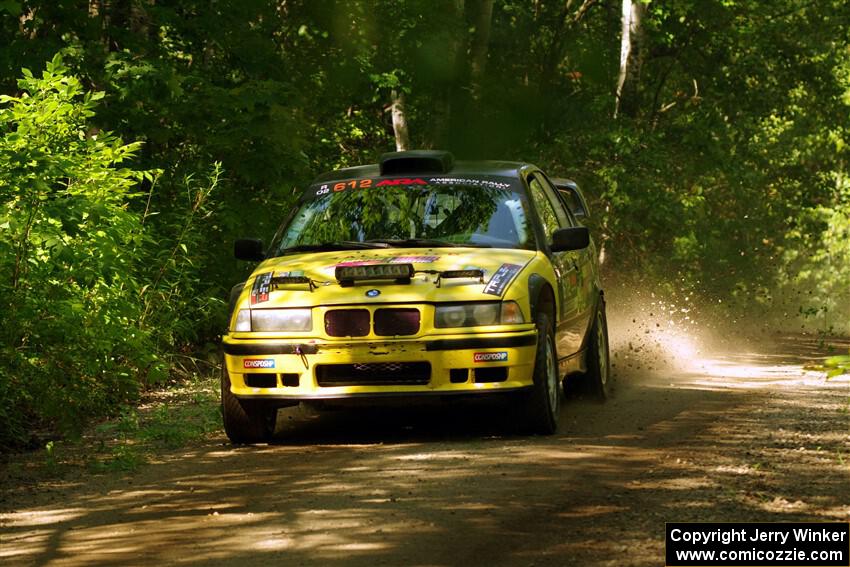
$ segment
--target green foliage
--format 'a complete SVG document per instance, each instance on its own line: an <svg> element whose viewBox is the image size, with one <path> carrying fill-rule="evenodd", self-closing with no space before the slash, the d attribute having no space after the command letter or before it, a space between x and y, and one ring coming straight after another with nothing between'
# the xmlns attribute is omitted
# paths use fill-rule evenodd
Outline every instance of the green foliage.
<svg viewBox="0 0 850 567"><path fill-rule="evenodd" d="M144 347L147 336L135 323L140 318L139 285L136 275L137 250L142 242L140 217L126 209L143 174L122 165L138 151L139 144L124 144L113 135L91 129L87 122L103 93L85 93L77 79L68 75L59 56L49 63L41 79L26 70L19 84L22 96L0 98L0 225L4 229L0 235L0 306L5 314L0 327L3 368L0 405L5 411L2 437L20 438L29 419L53 421L66 431L78 430L85 416L107 412L118 404L133 399L137 390L135 376L150 364Z"/></svg>
<svg viewBox="0 0 850 567"><path fill-rule="evenodd" d="M0 305L6 315L0 323L0 419L0 446L26 441L32 426L53 426L66 433L78 432L89 417L108 414L137 397L141 385L164 381L169 375L176 346L198 338L198 321L221 319L221 300L197 292L205 286L192 251L203 246L203 236L197 225L212 216L212 196L223 170L215 163L208 178L198 181L192 176L184 177L185 202L162 215L151 209L159 172L134 170L126 164L137 156L141 143L123 144L119 138L90 125L102 93L86 92L57 55L39 78L24 69L20 95L0 98L0 274ZM147 195L139 192L147 184Z"/></svg>
<svg viewBox="0 0 850 567"><path fill-rule="evenodd" d="M55 469L57 465L57 460L55 450L55 441L48 441L45 446L45 465L50 469Z"/></svg>
<svg viewBox="0 0 850 567"><path fill-rule="evenodd" d="M828 358L824 363L827 372L827 376L831 378L846 373L850 373L850 355L839 355Z"/></svg>
<svg viewBox="0 0 850 567"><path fill-rule="evenodd" d="M201 227L214 213L214 194L222 175L221 163L214 163L206 179L198 180L190 174L184 178L183 206L157 215L157 227L145 238L148 265L155 269L148 274L148 283L141 288L142 311L139 321L140 327L156 330L152 337L159 351L169 351L173 345L191 341L200 342L199 322L220 320L224 304L222 300L203 292L209 285L202 277L201 267L197 259L198 251L204 249L205 236ZM156 376L149 376L149 383L160 382L168 377L167 366L158 366ZM149 205L157 186L153 183L147 197ZM150 210L146 209L142 222L150 215ZM221 288L212 286L215 291Z"/></svg>
<svg viewBox="0 0 850 567"><path fill-rule="evenodd" d="M850 210L848 120L850 112L850 4L843 0L758 2L754 0L645 2L642 44L645 54L634 111L613 119L620 52L620 3L493 0L490 21L480 19L486 0L321 0L266 1L74 2L0 0L0 278L0 445L24 441L42 425L73 432L91 415L116 412L145 386L207 367L224 326L226 290L249 269L231 258L232 241L238 236L271 236L315 172L373 161L378 153L394 149L390 106L392 94L403 94L413 146L449 148L460 158L521 159L535 162L551 174L575 177L589 195L596 238L604 244L606 274L660 281L668 293L695 292L737 310L774 312L824 330L850 331ZM484 58L475 42L489 23ZM51 59L42 78L20 68L41 69Z"/></svg>

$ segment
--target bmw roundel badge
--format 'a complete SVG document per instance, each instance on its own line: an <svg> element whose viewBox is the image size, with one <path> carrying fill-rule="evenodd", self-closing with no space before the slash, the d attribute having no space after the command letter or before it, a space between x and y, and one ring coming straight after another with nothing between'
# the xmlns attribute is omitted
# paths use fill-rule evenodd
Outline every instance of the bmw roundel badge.
<svg viewBox="0 0 850 567"><path fill-rule="evenodd" d="M379 296L381 292L377 289L371 289L367 291L366 292L366 296L371 298Z"/></svg>

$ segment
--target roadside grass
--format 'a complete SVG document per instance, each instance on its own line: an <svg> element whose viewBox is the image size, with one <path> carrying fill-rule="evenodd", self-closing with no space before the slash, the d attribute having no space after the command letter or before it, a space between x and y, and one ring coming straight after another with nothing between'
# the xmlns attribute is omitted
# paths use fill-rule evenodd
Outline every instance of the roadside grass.
<svg viewBox="0 0 850 567"><path fill-rule="evenodd" d="M165 387L145 393L139 405L123 407L118 416L93 425L78 438L49 441L39 450L6 456L0 464L0 482L8 486L31 486L54 482L70 482L95 474L112 474L129 473L154 460L164 451L178 449L221 430L221 420L219 408L218 380L213 374L202 376L194 375Z"/></svg>
<svg viewBox="0 0 850 567"><path fill-rule="evenodd" d="M92 437L96 444L95 451L85 463L91 472L105 472L112 471L129 472L135 470L163 449L176 449L220 429L221 425L217 390L218 380L212 377L202 378L196 377L162 391L153 392L150 400L141 406L124 408L118 417L95 426Z"/></svg>

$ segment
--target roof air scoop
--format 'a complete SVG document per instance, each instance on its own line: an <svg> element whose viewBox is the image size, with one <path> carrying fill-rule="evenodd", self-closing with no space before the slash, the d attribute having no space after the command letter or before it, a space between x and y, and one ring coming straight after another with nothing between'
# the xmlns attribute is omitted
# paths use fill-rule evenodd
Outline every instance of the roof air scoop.
<svg viewBox="0 0 850 567"><path fill-rule="evenodd" d="M379 160L381 176L387 175L417 173L448 173L452 168L454 161L453 155L446 151L415 150L411 151L393 152L383 154Z"/></svg>

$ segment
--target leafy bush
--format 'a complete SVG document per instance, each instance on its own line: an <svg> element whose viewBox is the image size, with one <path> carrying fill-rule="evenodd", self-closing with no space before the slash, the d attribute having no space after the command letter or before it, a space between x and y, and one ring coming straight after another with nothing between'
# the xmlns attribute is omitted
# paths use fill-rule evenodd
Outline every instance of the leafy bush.
<svg viewBox="0 0 850 567"><path fill-rule="evenodd" d="M79 80L69 75L58 55L51 61L40 79L25 69L19 84L21 96L0 96L0 275L0 308L3 312L0 330L0 446L24 441L31 426L54 424L64 431L77 431L87 417L108 412L138 394L138 377L157 364L149 334L137 324L142 315L140 267L145 240L142 217L127 206L138 197L139 182L151 175L122 166L140 149L137 143L125 144L118 138L88 125L101 93L84 92Z"/></svg>

